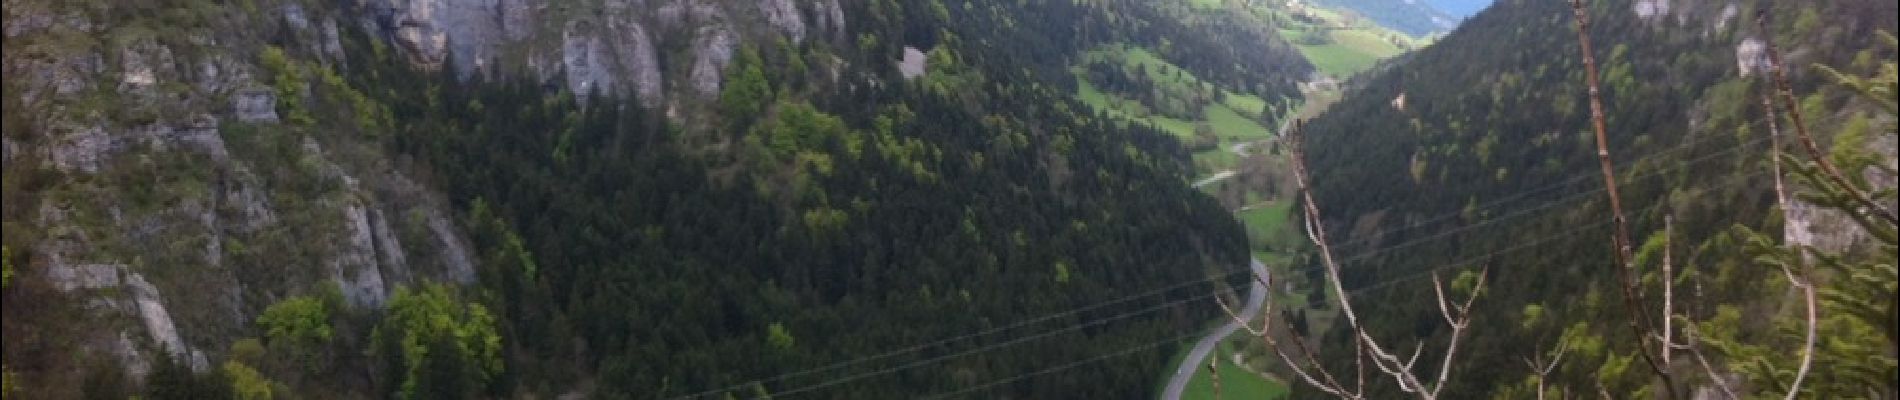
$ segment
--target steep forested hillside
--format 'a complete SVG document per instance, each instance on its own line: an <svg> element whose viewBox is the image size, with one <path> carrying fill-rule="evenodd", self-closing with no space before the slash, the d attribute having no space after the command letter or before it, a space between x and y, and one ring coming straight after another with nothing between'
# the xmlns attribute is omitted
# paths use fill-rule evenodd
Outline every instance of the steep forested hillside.
<svg viewBox="0 0 1900 400"><path fill-rule="evenodd" d="M1271 30L1216 17L1190 17L1146 1L910 2L672 1L649 9L611 2L348 2L171 0L125 7L85 2L9 1L6 17L6 391L36 398L533 397L656 398L797 395L809 398L905 398L972 387L1193 332L1214 316L1206 307L1175 307L1225 284L1206 277L1245 266L1246 237L1218 203L1184 185L1193 168L1180 141L1145 125L1119 123L1072 99L1076 82L1068 69L1087 51L1111 43L1142 44L1181 69L1243 95L1289 104L1311 67ZM1169 355L1164 347L1112 363L993 386L997 398L1145 398ZM865 361L866 356L1039 318L1004 335L965 337ZM1080 312L1060 313L1171 285L1178 289ZM919 53L922 70L900 72L899 62ZM966 355L957 352L1008 342L1009 348ZM1081 325L1031 342L1009 340Z"/></svg>
<svg viewBox="0 0 1900 400"><path fill-rule="evenodd" d="M1458 359L1449 397L1531 397L1532 376L1524 372L1524 358L1547 359L1563 341L1571 350L1549 382L1574 394L1656 391L1627 329L1610 246L1609 211L1602 188L1572 10L1566 1L1504 0L1468 20L1458 31L1386 70L1353 81L1347 97L1305 128L1316 197L1338 244L1346 288L1355 291L1362 315L1381 337L1441 339L1447 332L1431 299L1430 283L1418 279L1427 269L1490 267L1492 282L1479 302L1475 325ZM1663 1L1587 1L1601 75L1609 144L1636 242L1658 246L1665 216L1674 217L1676 257L1683 288L1698 287L1691 319L1711 318L1716 304L1734 305L1760 320L1741 331L1765 338L1787 297L1779 271L1744 256L1731 225L1777 232L1783 224L1774 203L1762 101L1765 55L1753 15L1766 10L1775 40L1782 46L1803 109L1816 132L1860 132L1882 117L1865 113L1868 105L1810 64L1829 65L1856 76L1891 68L1894 52L1875 32L1895 30L1895 3L1878 1L1798 2L1667 2ZM1327 338L1329 363L1338 372L1350 367L1350 342L1337 330ZM1850 224L1815 229L1815 241L1840 244L1852 239ZM1645 247L1642 271L1646 290L1655 290L1656 247ZM1861 142L1861 135L1837 146L1892 155L1891 142ZM1375 397L1396 396L1396 387L1386 386ZM1707 385L1704 378L1678 382L1684 386Z"/></svg>

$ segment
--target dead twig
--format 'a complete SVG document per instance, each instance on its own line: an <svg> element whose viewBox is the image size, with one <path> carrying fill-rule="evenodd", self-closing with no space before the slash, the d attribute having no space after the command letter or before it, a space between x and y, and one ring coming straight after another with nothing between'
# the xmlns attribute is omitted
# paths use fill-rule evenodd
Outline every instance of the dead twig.
<svg viewBox="0 0 1900 400"><path fill-rule="evenodd" d="M1647 309L1639 306L1642 302L1640 291L1636 291L1631 243L1615 177L1615 173L1608 148L1605 118L1598 81L1598 74L1589 34L1590 20L1582 0L1571 0L1575 21L1575 25L1584 64L1588 94L1600 168L1605 182L1615 228L1612 242L1625 305L1629 315L1628 324L1638 342L1638 352L1645 363L1663 382L1664 386L1673 398L1673 379L1667 367L1658 361L1649 346L1654 329L1650 327L1650 316Z"/></svg>
<svg viewBox="0 0 1900 400"><path fill-rule="evenodd" d="M1293 129L1285 135L1290 143L1293 173L1301 198L1301 209L1305 217L1303 226L1308 237L1316 246L1326 273L1326 279L1354 336L1356 376L1355 388L1345 388L1312 358L1312 349L1303 349L1312 365L1322 379L1317 379L1274 344L1275 350L1301 380L1329 394L1344 398L1363 398L1366 360L1370 360L1374 368L1397 383L1400 390L1428 400L1438 398L1449 379L1461 340L1470 324L1470 308L1482 290L1488 276L1488 266L1481 272L1466 299L1456 302L1448 298L1441 277L1433 273L1434 289L1442 317L1452 329L1448 343L1439 362L1437 374L1430 382L1420 378L1415 368L1424 350L1424 343L1417 343L1410 357L1400 357L1379 344L1360 322L1351 302L1350 293L1343 287L1338 264L1333 256L1318 206L1311 193L1299 135L1300 123L1296 121ZM1232 309L1223 303L1223 308L1232 314ZM1271 342L1271 335L1262 335Z"/></svg>
<svg viewBox="0 0 1900 400"><path fill-rule="evenodd" d="M1837 186L1864 209L1858 210L1846 208L1851 211L1874 214L1892 223L1900 224L1900 216L1896 216L1895 212L1875 201L1867 193L1857 186L1850 183L1828 157L1822 153L1809 131L1783 67L1783 60L1775 42L1767 20L1767 7L1758 10L1756 19L1769 61L1770 75L1783 106L1787 111L1792 125L1805 150L1813 159L1829 182Z"/></svg>

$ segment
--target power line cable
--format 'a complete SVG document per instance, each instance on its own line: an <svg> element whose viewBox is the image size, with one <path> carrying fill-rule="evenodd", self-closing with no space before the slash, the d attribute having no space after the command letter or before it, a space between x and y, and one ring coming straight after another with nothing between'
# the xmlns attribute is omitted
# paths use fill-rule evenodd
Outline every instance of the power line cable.
<svg viewBox="0 0 1900 400"><path fill-rule="evenodd" d="M935 363L941 360L990 351L1035 339L1054 335L1104 323L1110 320L1122 319L1137 314L1143 314L1163 308L1171 307L1190 301L1199 300L1211 297L1215 294L1205 294L1171 302L1144 310L1061 329L1027 337L906 364L898 367L881 369L862 373L814 385L800 387L776 393L779 397L816 390L878 375L882 375ZM1515 251L1519 251L1547 243L1607 224L1607 219L1593 223L1584 225L1500 250L1492 251L1482 255L1471 257L1452 263L1448 263L1400 278L1346 291L1352 294L1360 294L1400 282L1418 278L1428 273L1459 266L1468 265L1473 262ZM1648 211L1664 207L1662 203L1637 210ZM1741 181L1727 183L1722 186L1741 183Z"/></svg>
<svg viewBox="0 0 1900 400"><path fill-rule="evenodd" d="M890 368L886 368L857 374L816 384L778 392L773 396L787 396L808 391L820 389L870 377L932 364L944 360L1006 347L1042 338L1100 325L1113 321L1162 310L1190 302L1212 298L1216 293L1209 293L1172 301L1138 311L1121 314L1113 317L1098 319L1065 328L1011 340L978 348L917 361Z"/></svg>
<svg viewBox="0 0 1900 400"><path fill-rule="evenodd" d="M1220 328L1216 327L1203 331L1199 330L1149 343L1124 349L1120 351L1070 363L994 381L950 392L937 394L924 398L927 399L940 399L976 391L983 390L988 388L1063 370L1074 368L1084 365L1109 359L1126 356L1135 353L1152 349L1171 342L1175 342L1192 337L1200 336Z"/></svg>
<svg viewBox="0 0 1900 400"><path fill-rule="evenodd" d="M1466 265L1503 254L1524 250L1543 245L1593 229L1602 227L1608 224L1608 219L1584 225L1503 249L1441 265L1403 277L1364 287L1347 290L1349 294L1362 294L1390 286L1394 284L1419 278L1433 272ZM1122 356L1149 349L1171 341L1177 341L1190 336L1198 336L1201 331L1196 331L1186 336L1173 337L1093 358L1087 359L994 381L951 392L938 394L926 397L928 399L938 399L972 392L1033 377L1068 369L1091 363ZM1663 207L1663 205L1653 205L1642 210L1647 211Z"/></svg>

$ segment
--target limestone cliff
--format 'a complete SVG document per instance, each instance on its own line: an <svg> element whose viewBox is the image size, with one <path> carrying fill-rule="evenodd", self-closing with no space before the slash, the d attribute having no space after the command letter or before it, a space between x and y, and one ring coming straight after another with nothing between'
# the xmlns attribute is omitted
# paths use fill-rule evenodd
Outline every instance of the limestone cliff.
<svg viewBox="0 0 1900 400"><path fill-rule="evenodd" d="M51 334L70 335L75 353L117 359L136 380L163 354L201 370L251 325L260 309L280 299L334 285L354 308L382 306L397 287L420 282L472 282L477 256L447 200L372 140L383 133L374 112L333 117L307 115L304 104L346 101L350 89L325 87L324 71L342 67L348 57L373 57L387 51L425 67L450 69L465 78L523 72L576 93L632 94L645 107L696 103L715 95L737 48L745 44L842 36L844 19L837 0L644 0L559 2L540 0L371 0L323 2L257 0L230 7L176 1L134 4L9 0L5 12L6 115L4 165L8 175L6 243L28 281L42 282L47 294L85 304L81 321ZM347 53L340 37L353 30L365 32L382 45L373 52ZM18 190L16 176L30 176L34 190ZM663 43L685 43L681 51L662 52ZM290 56L273 65L273 50Z"/></svg>

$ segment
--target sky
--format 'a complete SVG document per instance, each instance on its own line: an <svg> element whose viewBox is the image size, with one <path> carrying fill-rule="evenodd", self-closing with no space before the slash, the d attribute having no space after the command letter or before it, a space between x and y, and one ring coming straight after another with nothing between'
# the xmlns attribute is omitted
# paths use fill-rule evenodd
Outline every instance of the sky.
<svg viewBox="0 0 1900 400"><path fill-rule="evenodd" d="M1492 0L1423 0L1433 7L1452 15L1461 18L1471 16L1492 3Z"/></svg>

